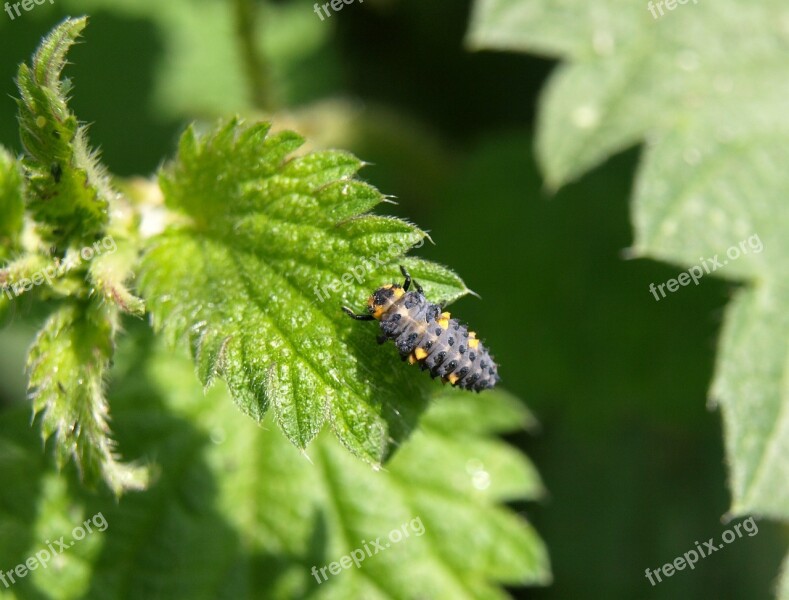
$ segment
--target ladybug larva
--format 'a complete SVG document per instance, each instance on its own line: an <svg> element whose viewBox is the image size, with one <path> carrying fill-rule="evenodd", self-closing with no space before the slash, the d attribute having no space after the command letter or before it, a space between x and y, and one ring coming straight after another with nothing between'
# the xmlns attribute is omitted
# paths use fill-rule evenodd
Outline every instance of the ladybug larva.
<svg viewBox="0 0 789 600"><path fill-rule="evenodd" d="M380 320L381 333L378 337L379 344L393 340L403 360L407 359L412 364L419 363L423 370L429 369L433 378L440 376L443 381L462 388L477 391L493 388L500 379L495 362L476 335L436 304L431 304L424 295L422 287L412 279L406 269L401 265L400 269L405 279L403 285L393 284L384 285L373 292L367 303L368 314L357 314L345 305L341 309L354 319L362 321ZM413 282L416 291L408 291Z"/></svg>

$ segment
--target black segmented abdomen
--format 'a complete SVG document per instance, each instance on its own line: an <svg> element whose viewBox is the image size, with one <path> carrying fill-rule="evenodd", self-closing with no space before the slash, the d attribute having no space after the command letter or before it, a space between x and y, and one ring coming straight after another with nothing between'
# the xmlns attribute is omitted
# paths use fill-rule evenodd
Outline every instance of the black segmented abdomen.
<svg viewBox="0 0 789 600"><path fill-rule="evenodd" d="M419 362L423 369L429 369L432 377L439 376L459 387L478 391L494 387L499 380L497 368L488 351L467 327L455 319L442 314L439 305L431 304L420 292L408 292L393 303L381 317L380 327L385 337L394 341L403 359L410 357L412 362Z"/></svg>

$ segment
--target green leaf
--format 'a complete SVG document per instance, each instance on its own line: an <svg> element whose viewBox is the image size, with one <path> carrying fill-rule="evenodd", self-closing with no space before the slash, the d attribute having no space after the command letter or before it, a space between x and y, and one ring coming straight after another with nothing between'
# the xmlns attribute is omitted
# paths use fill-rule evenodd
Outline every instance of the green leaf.
<svg viewBox="0 0 789 600"><path fill-rule="evenodd" d="M156 325L173 339L188 334L200 378L208 386L218 375L224 378L241 409L259 422L271 407L277 423L296 446L305 448L327 421L346 448L376 465L388 455L392 443L408 435L425 404L427 381L398 361L394 349L376 347L374 326L351 321L339 308L343 303L359 308L372 290L387 282L401 280L397 264L406 263L434 300L450 301L468 292L461 280L443 267L416 260L403 261L403 254L426 236L415 226L394 218L364 214L385 199L376 189L353 178L363 163L345 152L329 151L289 157L303 142L295 133L269 134L268 124L244 126L232 121L200 139L191 128L183 135L177 160L165 169L160 179L167 207L181 214L183 223L152 240L144 260L140 285Z"/></svg>
<svg viewBox="0 0 789 600"><path fill-rule="evenodd" d="M414 435L383 471L373 471L349 455L333 436L323 433L304 454L294 447L267 418L262 430L232 407L224 388L217 386L205 396L192 376L192 361L137 336L120 349L117 394L111 394L117 427L137 453L158 458L163 475L147 493L125 496L121 501L85 494L79 487L67 488L38 467L39 510L31 514L29 501L3 503L0 519L32 524L19 532L21 542L0 551L6 565L16 565L40 546L40 540L56 538L100 510L110 526L86 539L94 548L79 544L59 556L59 571L38 569L25 580L43 594L56 594L61 599L123 596L131 579L139 582L139 597L192 598L408 598L422 595L432 598L507 598L498 585L542 585L551 579L545 547L529 523L501 502L537 499L543 492L541 482L527 459L492 433L516 431L530 418L518 401L497 391L477 396L452 390L441 391L426 413L426 427ZM17 415L0 413L0 463L10 473L29 467L30 436L9 424ZM312 572L341 559L366 543L373 555L319 584ZM394 544L386 536L405 525L409 536ZM463 430L469 418L476 422L475 430ZM384 546L376 554L372 540ZM29 500L33 490L21 490ZM457 403L460 417L452 419Z"/></svg>
<svg viewBox="0 0 789 600"><path fill-rule="evenodd" d="M110 319L110 313L76 305L65 305L51 315L33 343L28 357L29 391L36 415L41 413L41 427L44 440L54 437L55 453L60 468L73 458L86 484L91 485L101 478L116 495L128 490L145 488L147 476L146 469L124 465L116 460L114 441L110 438L108 405L103 393L104 379L113 351L114 326Z"/></svg>
<svg viewBox="0 0 789 600"><path fill-rule="evenodd" d="M789 49L785 5L777 0L746 5L732 1L680 5L655 19L645 5L608 0L602 3L489 0L477 4L469 39L478 47L507 47L547 53L566 59L547 87L540 117L540 156L549 184L559 185L642 138L648 139L636 185L633 212L635 228L634 255L671 261L704 276L715 268L715 275L748 281L752 286L740 292L728 310L711 396L722 406L732 494L732 515L755 513L789 519L789 487L783 474L789 471L789 421L789 391L783 383L789 360L786 281L789 252L789 209L785 201L789 177L784 151L789 140L789 111L785 110L789 86L789 63L783 59Z"/></svg>
<svg viewBox="0 0 789 600"><path fill-rule="evenodd" d="M43 440L52 439L59 467L73 459L86 483L92 486L100 479L116 494L146 486L147 470L118 462L108 426L109 412L103 393L104 377L113 354L119 309L142 315L143 305L123 285L136 261L136 249L113 255L118 246L112 235L104 235L109 227L109 205L117 198L95 157L88 149L84 131L66 105L71 83L59 80L68 52L87 22L83 19L67 19L42 41L29 67L21 64L18 72L20 133L27 155L24 161L27 207L36 225L35 234L50 247L47 253L41 243L0 270L0 282L6 287L0 309L4 309L9 299L46 283L46 293L72 297L69 303L56 309L49 317L33 345L28 356L29 388L35 414L40 414ZM21 217L18 198L12 197L11 187L20 188L18 169L3 153L0 157L0 201L9 205L8 231L18 234Z"/></svg>
<svg viewBox="0 0 789 600"><path fill-rule="evenodd" d="M18 101L21 140L27 154L25 165L28 172L28 209L37 223L39 236L62 250L92 242L98 237L108 222L108 207L115 194L111 188L107 177L95 154L88 147L85 128L69 110L67 100L71 87L70 81L60 79L68 50L75 42L87 23L86 18L65 20L44 39L33 57L31 65L22 64L19 68L17 82L21 97Z"/></svg>
<svg viewBox="0 0 789 600"><path fill-rule="evenodd" d="M43 39L29 66L22 64L18 71L20 135L27 153L20 168L0 147L0 206L9 216L0 228L0 260L10 252L20 254L19 235L24 214L23 196L35 227L31 227L24 253L0 270L0 280L5 296L0 307L24 291L41 288L43 297L70 296L82 299L92 296L133 314L142 315L144 305L123 286L137 260L137 248L112 256L118 245L113 234L127 247L126 238L135 237L129 222L130 208L111 187L102 167L87 146L85 130L66 106L71 83L60 79L67 53L85 26L86 18L65 20ZM112 204L115 222L110 222L109 209ZM25 185L23 190L20 169L24 171Z"/></svg>
<svg viewBox="0 0 789 600"><path fill-rule="evenodd" d="M531 526L497 503L537 497L543 490L534 470L524 457L500 442L489 439L490 431L466 432L455 421L443 419L449 410L442 415L442 428L427 427L414 435L381 473L372 472L350 456L330 436L322 435L308 451L311 463L293 449L285 447L277 432L259 435L247 425L241 436L237 426L227 430L226 453L258 456L257 460L245 461L223 482L222 507L225 514L232 514L237 530L248 532L247 543L265 556L282 555L299 558L289 565L261 565L265 578L275 578L271 597L306 597L312 592L319 598L383 598L410 597L416 590L430 598L501 598L506 596L493 584L522 585L545 585L551 580L546 550ZM428 411L456 402L464 403L483 421L512 407L495 393L478 396L459 392L442 395ZM353 567L325 580L319 571L334 562L377 539L386 549L366 558L359 569ZM405 527L413 535L396 544L386 540L391 531Z"/></svg>
<svg viewBox="0 0 789 600"><path fill-rule="evenodd" d="M566 60L549 82L542 101L538 150L548 184L558 186L590 169L615 152L646 139L633 202L635 233L633 255L671 261L699 277L709 273L746 282L728 308L710 396L722 410L732 501L730 516L752 513L789 520L789 389L785 384L789 367L789 296L787 286L789 247L789 211L785 199L789 183L785 149L789 141L789 68L786 6L777 0L747 4L731 1L676 4L673 10L650 3L525 0L479 0L468 39L477 47L510 48L544 53Z"/></svg>
<svg viewBox="0 0 789 600"><path fill-rule="evenodd" d="M784 413L789 401L789 391L785 385L789 351L789 319L787 315L786 289L766 285L739 291L728 308L712 391L723 411L732 495L731 514L739 515L751 512L786 519L789 514L789 490L786 482L779 474L788 469L786 452L789 447L789 421Z"/></svg>
<svg viewBox="0 0 789 600"><path fill-rule="evenodd" d="M778 0L743 5L735 0L683 4L655 19L646 4L612 0L590 4L577 0L481 0L476 4L468 39L473 48L507 48L544 54L567 60L557 70L544 91L540 113L537 148L545 176L552 187L559 186L603 161L608 156L664 131L682 131L688 123L705 118L710 110L730 116L727 121L711 123L707 138L711 144L735 137L755 143L759 131L749 131L751 124L779 122L784 131L789 120L786 111L759 112L760 93L768 92L767 105L782 97L787 67L782 58L789 45L784 29L784 5ZM755 107L744 117L740 102L745 98ZM759 31L759 43L754 43L752 31ZM686 143L676 155L682 157ZM737 127L737 122L748 123L745 127ZM778 89L769 91L773 83Z"/></svg>
<svg viewBox="0 0 789 600"><path fill-rule="evenodd" d="M753 513L789 519L789 489L782 475L789 467L789 459L783 451L789 444L789 430L782 416L789 405L789 391L783 383L789 359L787 311L789 306L786 295L789 213L784 201L789 179L783 158L789 138L789 123L780 124L786 100L753 89L759 101L742 96L737 108L725 105L710 109L710 114L689 124L682 130L665 134L646 154L637 184L634 204L635 254L663 259L704 274L719 259L714 275L748 281L749 287L738 292L726 313L711 396L722 409L734 515ZM732 136L715 135L721 125L739 133ZM786 94L785 86L776 79L770 86Z"/></svg>

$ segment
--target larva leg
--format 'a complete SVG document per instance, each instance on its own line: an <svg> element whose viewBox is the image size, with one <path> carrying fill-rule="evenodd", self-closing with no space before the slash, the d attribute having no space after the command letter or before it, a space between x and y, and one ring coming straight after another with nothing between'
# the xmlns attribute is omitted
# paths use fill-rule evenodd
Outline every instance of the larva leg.
<svg viewBox="0 0 789 600"><path fill-rule="evenodd" d="M401 272L405 279L403 286L403 289L407 292L412 282L412 279L409 273L404 266L400 265ZM423 290L422 286L417 283L419 282L413 281L415 288L418 293L423 294Z"/></svg>
<svg viewBox="0 0 789 600"><path fill-rule="evenodd" d="M357 314L353 312L353 310L346 306L342 306L342 310L353 319L361 321L370 321L374 320L374 316L367 314Z"/></svg>

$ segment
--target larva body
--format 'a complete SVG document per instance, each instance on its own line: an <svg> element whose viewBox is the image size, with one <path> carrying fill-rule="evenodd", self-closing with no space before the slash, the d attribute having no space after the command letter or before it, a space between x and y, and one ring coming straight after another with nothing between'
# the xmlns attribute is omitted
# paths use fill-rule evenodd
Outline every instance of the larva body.
<svg viewBox="0 0 789 600"><path fill-rule="evenodd" d="M477 391L493 388L500 379L497 372L497 366L484 346L468 328L442 309L439 305L430 303L423 294L419 285L416 291L408 291L411 280L406 271L401 268L406 279L405 285L390 284L377 289L368 300L368 315L356 315L349 309L343 308L348 314L359 320L380 320L381 333L379 341L393 340L402 358L413 364L419 364L423 370L429 370L432 377L440 377L454 386Z"/></svg>

